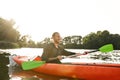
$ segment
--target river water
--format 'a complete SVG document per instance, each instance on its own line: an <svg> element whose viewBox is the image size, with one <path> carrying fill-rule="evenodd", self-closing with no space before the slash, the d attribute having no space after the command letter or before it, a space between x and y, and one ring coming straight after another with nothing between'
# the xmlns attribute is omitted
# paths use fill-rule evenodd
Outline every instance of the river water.
<svg viewBox="0 0 120 80"><path fill-rule="evenodd" d="M0 53L4 53L3 54L5 53L3 52L11 54L10 55L10 56L8 55L0 57L1 60L0 61L2 64L6 62L7 66L5 65L1 66L1 64L0 65L0 80L79 80L81 79L76 79L64 77L53 76L51 75L42 74L32 71L23 71L20 66L17 65L12 59L13 55L28 56L32 59L33 57L34 59L34 57L39 55L40 56L42 55L42 51L44 51L40 48L22 48L18 49L0 49ZM64 63L73 62L99 62L120 63L120 53L119 55L120 51L119 50L115 50L115 51L108 53L107 54L98 52L89 54L87 55L77 57L73 58L67 58L60 61ZM83 53L84 51L88 51L90 50L76 49L68 49L68 51L76 52L79 53ZM8 63L5 61L9 61ZM9 60L7 59L8 57L9 59ZM4 57L6 58L3 58Z"/></svg>

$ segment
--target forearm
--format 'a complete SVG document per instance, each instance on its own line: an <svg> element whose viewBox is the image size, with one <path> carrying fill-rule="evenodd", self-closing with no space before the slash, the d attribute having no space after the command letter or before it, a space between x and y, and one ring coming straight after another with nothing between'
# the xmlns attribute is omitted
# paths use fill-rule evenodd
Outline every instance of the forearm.
<svg viewBox="0 0 120 80"><path fill-rule="evenodd" d="M50 63L61 63L59 59L56 57L52 58L47 58L49 59L45 62Z"/></svg>
<svg viewBox="0 0 120 80"><path fill-rule="evenodd" d="M48 58L48 61L52 61L57 59L59 58L56 57L52 58Z"/></svg>
<svg viewBox="0 0 120 80"><path fill-rule="evenodd" d="M65 56L73 55L77 54L76 53L64 50L63 52Z"/></svg>
<svg viewBox="0 0 120 80"><path fill-rule="evenodd" d="M77 53L73 52L68 51L69 55L75 55Z"/></svg>
<svg viewBox="0 0 120 80"><path fill-rule="evenodd" d="M52 58L51 58L46 57L41 59L44 61L48 62L52 62L58 59L56 57Z"/></svg>

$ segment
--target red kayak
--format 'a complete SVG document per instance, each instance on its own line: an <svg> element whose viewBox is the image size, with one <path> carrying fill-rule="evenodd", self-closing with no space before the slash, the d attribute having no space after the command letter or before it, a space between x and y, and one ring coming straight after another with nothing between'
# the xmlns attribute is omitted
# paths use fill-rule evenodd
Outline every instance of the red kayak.
<svg viewBox="0 0 120 80"><path fill-rule="evenodd" d="M120 64L95 64L96 63L92 64L93 63L87 64L83 63L75 64L59 64L47 63L37 68L33 69L35 71L41 73L53 75L60 76L75 78L78 78L84 80L120 80ZM27 61L29 60L27 56L17 56L12 59L18 64L21 65L22 62ZM38 57L37 59L39 60Z"/></svg>

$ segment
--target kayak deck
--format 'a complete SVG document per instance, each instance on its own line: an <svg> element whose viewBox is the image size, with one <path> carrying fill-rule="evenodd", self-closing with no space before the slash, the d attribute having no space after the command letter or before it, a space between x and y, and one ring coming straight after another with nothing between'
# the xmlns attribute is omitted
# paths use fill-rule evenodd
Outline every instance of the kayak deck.
<svg viewBox="0 0 120 80"><path fill-rule="evenodd" d="M90 64L83 63L75 64L75 63L71 65L72 64L57 64L47 63L37 68L33 69L34 71L38 72L52 75L61 76L76 78L88 80L120 80L120 64L97 64L99 63L95 64L89 63ZM27 61L29 60L27 56L17 56L13 58L15 62L21 65L22 62Z"/></svg>

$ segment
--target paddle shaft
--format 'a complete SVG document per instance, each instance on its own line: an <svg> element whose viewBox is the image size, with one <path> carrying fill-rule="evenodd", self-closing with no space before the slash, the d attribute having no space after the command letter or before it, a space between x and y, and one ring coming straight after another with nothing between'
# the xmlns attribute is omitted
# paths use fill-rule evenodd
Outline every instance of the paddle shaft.
<svg viewBox="0 0 120 80"><path fill-rule="evenodd" d="M82 54L80 55L87 55L85 54L96 52L100 50L92 50L94 51L85 52ZM63 59L67 58L76 57L78 55L69 55L71 56L63 57Z"/></svg>
<svg viewBox="0 0 120 80"><path fill-rule="evenodd" d="M106 45L105 45L96 50L91 51L87 52L85 52L82 54L80 55L85 55L89 53L97 52L98 51L106 53L107 52L113 51L113 45L112 44L108 44ZM76 57L78 55L73 55L65 57L66 58Z"/></svg>

